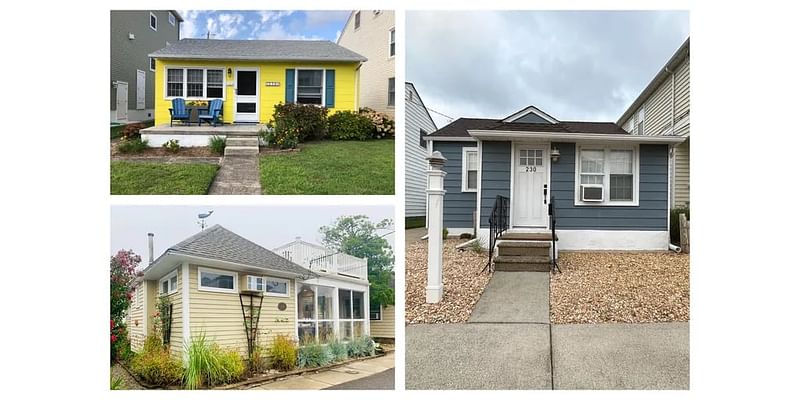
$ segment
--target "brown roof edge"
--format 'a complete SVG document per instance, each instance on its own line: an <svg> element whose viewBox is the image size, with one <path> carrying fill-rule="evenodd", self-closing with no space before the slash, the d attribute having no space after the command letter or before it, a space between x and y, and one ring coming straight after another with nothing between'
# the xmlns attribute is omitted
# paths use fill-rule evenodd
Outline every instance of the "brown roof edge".
<svg viewBox="0 0 800 400"><path fill-rule="evenodd" d="M689 56L689 49L690 39L688 36L685 41L673 55L670 59L659 71L651 81L617 121L617 124L622 125L630 116L634 114L645 101L669 75L672 72L667 72L667 68L673 71L683 60Z"/></svg>

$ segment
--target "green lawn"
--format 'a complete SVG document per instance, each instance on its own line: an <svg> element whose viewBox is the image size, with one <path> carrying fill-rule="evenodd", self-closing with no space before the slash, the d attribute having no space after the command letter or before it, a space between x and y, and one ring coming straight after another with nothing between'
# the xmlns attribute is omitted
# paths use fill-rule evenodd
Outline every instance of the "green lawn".
<svg viewBox="0 0 800 400"><path fill-rule="evenodd" d="M351 195L365 194L372 195L394 195L394 140L385 139L366 141L326 141L301 144L301 152L263 156L260 161L261 184L264 194L318 194Z"/></svg>
<svg viewBox="0 0 800 400"><path fill-rule="evenodd" d="M154 194L177 195L200 195L207 194L209 187L217 172L219 166L210 164L178 164L138 163L119 161L111 163L111 195L143 195Z"/></svg>

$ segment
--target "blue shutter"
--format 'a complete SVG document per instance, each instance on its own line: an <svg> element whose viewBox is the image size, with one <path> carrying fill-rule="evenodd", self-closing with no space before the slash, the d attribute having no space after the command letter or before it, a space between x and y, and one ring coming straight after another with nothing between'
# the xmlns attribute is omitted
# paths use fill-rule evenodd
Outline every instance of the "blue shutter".
<svg viewBox="0 0 800 400"><path fill-rule="evenodd" d="M294 103L295 93L295 69L286 69L285 95L285 103L289 104L290 103Z"/></svg>
<svg viewBox="0 0 800 400"><path fill-rule="evenodd" d="M326 70L325 89L325 98L326 96L325 106L328 108L333 108L335 105L335 70Z"/></svg>

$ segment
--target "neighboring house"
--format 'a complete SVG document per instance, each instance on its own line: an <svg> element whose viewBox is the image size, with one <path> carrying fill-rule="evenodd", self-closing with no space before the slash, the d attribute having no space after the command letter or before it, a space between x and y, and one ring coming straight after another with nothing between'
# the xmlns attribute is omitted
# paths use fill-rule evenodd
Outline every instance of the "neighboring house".
<svg viewBox="0 0 800 400"><path fill-rule="evenodd" d="M425 158L427 156L426 143L423 138L437 129L435 124L416 89L412 83L406 81L405 88L406 131L405 142L406 175L405 182L405 217L426 217L427 197L426 193L427 179L426 173L427 169Z"/></svg>
<svg viewBox="0 0 800 400"><path fill-rule="evenodd" d="M156 61L155 124L170 124L170 110L173 98L183 98L189 101L205 101L218 98L223 100L223 123L266 123L273 118L274 106L279 103L292 103L309 104L327 107L332 112L343 110L357 110L358 103L356 89L360 67L367 58L329 41L281 40L240 40L184 39L150 54Z"/></svg>
<svg viewBox="0 0 800 400"><path fill-rule="evenodd" d="M670 208L681 207L689 204L690 180L689 176L690 156L690 67L689 54L690 41L688 38L617 121L627 132L637 135L673 135L686 138L684 142L670 149Z"/></svg>
<svg viewBox="0 0 800 400"><path fill-rule="evenodd" d="M111 11L111 63L110 118L111 122L126 123L132 121L152 120L154 116L154 96L155 66L154 61L148 55L154 51L179 41L181 17L176 10L128 10L126 11Z"/></svg>
<svg viewBox="0 0 800 400"><path fill-rule="evenodd" d="M559 249L667 249L669 237L668 226L668 155L670 146L682 142L683 137L631 135L613 122L560 121L533 106L529 106L503 119L460 118L426 137L429 152L440 151L447 160L444 166L444 225L451 235L476 232L485 245L489 244L490 222L493 212L496 221L505 220L509 228L504 238L551 241L549 204L553 203L557 222L556 229Z"/></svg>
<svg viewBox="0 0 800 400"><path fill-rule="evenodd" d="M167 295L173 307L169 346L174 356L184 356L184 345L202 333L211 341L223 347L239 350L243 356L247 356L247 341L244 327L243 304L249 305L249 293L256 293L262 300L259 316L260 344L269 347L277 334L288 335L296 340L311 337L327 339L334 335L344 340L369 334L369 284L367 280L366 260L347 259L345 264L338 264L340 257L314 249L306 254L319 254L323 257L298 258L295 252L305 246L296 242L280 248L279 252L290 251L281 256L218 225L214 225L169 248L143 270L143 276L137 280L128 317L131 344L134 351L141 351L145 336L153 332L153 317L159 295Z"/></svg>
<svg viewBox="0 0 800 400"><path fill-rule="evenodd" d="M396 41L394 10L354 10L350 15L341 33L337 43L367 57L370 61L361 67L360 82L359 107L368 107L377 111L387 114L393 119L395 115L395 56L397 48Z"/></svg>
<svg viewBox="0 0 800 400"><path fill-rule="evenodd" d="M370 333L374 340L394 343L395 333L395 320L394 305L371 304L369 317L370 321ZM394 276L393 273L390 282L391 287L394 287Z"/></svg>

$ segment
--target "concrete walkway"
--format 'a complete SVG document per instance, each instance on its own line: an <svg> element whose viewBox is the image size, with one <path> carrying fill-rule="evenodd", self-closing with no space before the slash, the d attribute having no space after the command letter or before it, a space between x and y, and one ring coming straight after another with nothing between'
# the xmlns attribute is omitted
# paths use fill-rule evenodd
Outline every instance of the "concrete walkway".
<svg viewBox="0 0 800 400"><path fill-rule="evenodd" d="M395 387L395 369L392 368L373 375L330 387L324 390L393 390Z"/></svg>
<svg viewBox="0 0 800 400"><path fill-rule="evenodd" d="M259 159L258 155L237 156L227 156L223 158L220 168L209 190L209 194L214 195L252 195L261 194L260 178Z"/></svg>
<svg viewBox="0 0 800 400"><path fill-rule="evenodd" d="M324 371L293 376L249 388L252 390L284 390L289 389L316 390L328 388L371 376L394 368L394 352L390 352L385 356L362 361L357 361ZM374 389L385 389L382 387L377 387Z"/></svg>
<svg viewBox="0 0 800 400"><path fill-rule="evenodd" d="M406 389L689 389L689 323L551 325L549 321L549 272L496 272L473 311L468 324L425 324L406 326Z"/></svg>

